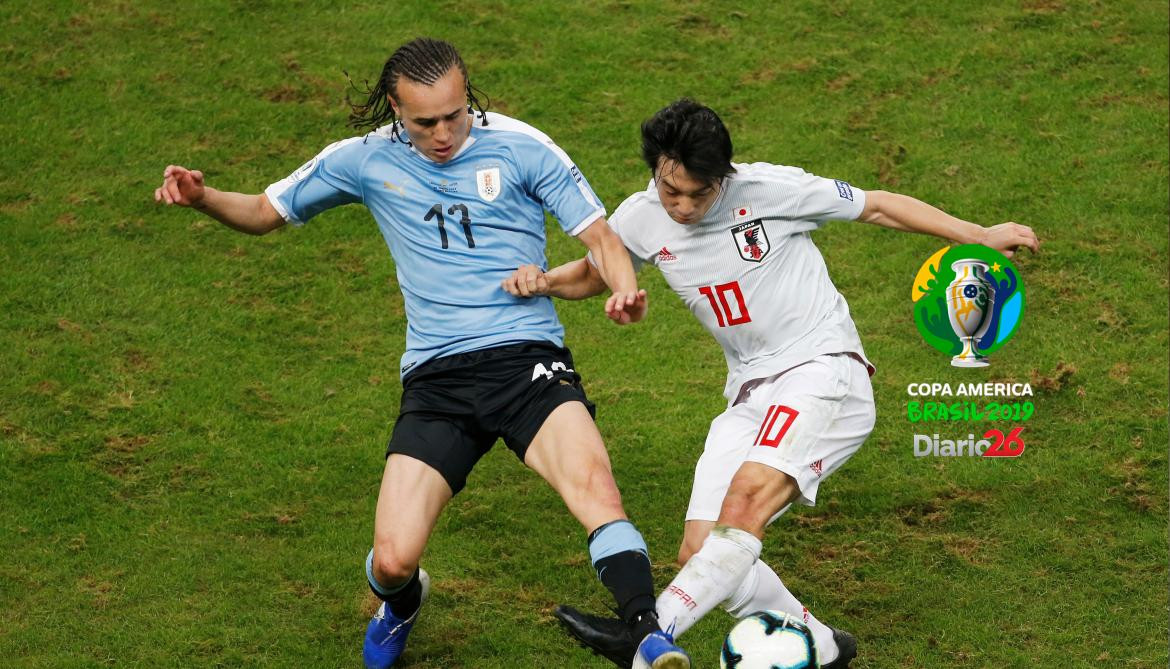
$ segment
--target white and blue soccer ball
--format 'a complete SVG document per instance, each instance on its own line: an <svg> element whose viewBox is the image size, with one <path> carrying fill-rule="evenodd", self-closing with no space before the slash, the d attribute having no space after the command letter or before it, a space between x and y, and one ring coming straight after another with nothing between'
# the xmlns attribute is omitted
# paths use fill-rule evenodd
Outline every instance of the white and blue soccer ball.
<svg viewBox="0 0 1170 669"><path fill-rule="evenodd" d="M743 618L731 629L724 642L720 657L720 669L814 669L818 668L817 657L812 631L800 620L781 611L760 611Z"/></svg>

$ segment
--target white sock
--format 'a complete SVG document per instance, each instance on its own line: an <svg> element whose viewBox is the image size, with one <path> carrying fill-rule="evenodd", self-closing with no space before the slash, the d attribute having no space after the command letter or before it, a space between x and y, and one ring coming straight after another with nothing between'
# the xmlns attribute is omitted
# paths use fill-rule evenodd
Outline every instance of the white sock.
<svg viewBox="0 0 1170 669"><path fill-rule="evenodd" d="M830 628L816 619L786 587L774 570L758 559L733 594L721 606L736 618L742 618L761 610L774 610L784 612L805 623L813 633L820 663L824 664L835 660L839 653Z"/></svg>
<svg viewBox="0 0 1170 669"><path fill-rule="evenodd" d="M701 549L694 554L667 588L657 599L657 614L662 628L678 638L708 612L731 595L757 560L761 549L761 541L749 532L724 525L717 525L705 540Z"/></svg>

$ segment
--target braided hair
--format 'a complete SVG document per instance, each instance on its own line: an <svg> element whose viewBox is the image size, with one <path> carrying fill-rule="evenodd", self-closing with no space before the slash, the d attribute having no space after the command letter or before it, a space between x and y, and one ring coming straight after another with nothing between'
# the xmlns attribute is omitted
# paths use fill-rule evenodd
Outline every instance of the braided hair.
<svg viewBox="0 0 1170 669"><path fill-rule="evenodd" d="M453 67L457 67L464 77L468 104L468 114L477 111L483 126L487 125L486 109L490 106L490 98L481 90L473 86L468 78L466 65L453 45L445 41L421 37L400 46L385 63L380 77L375 86L370 88L368 81L364 82L366 91L359 90L350 79L351 88L367 98L365 102L356 104L346 97L352 111L349 116L349 125L357 129L372 130L390 123L392 141L404 141L399 134L401 125L388 98L397 96L397 84L401 77L420 84L431 85L441 78ZM480 95L488 101L486 105L480 102Z"/></svg>

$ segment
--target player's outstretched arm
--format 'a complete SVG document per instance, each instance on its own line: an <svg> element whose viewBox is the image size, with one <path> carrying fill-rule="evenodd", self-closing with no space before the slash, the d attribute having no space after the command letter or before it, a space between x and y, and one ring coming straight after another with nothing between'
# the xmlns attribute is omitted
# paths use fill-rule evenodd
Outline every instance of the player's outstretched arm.
<svg viewBox="0 0 1170 669"><path fill-rule="evenodd" d="M562 299L573 300L585 299L604 293L607 287L596 268L585 258L563 264L544 273L537 265L523 265L501 283L504 290L517 297L529 297L545 295Z"/></svg>
<svg viewBox="0 0 1170 669"><path fill-rule="evenodd" d="M537 265L526 265L519 268L501 284L505 291L517 297L549 296L569 300L578 300L590 298L605 292L608 288L596 266L586 257L563 264L544 273ZM640 321L645 315L647 307L646 290L639 290L633 305L618 312L607 307L607 316L620 325Z"/></svg>
<svg viewBox="0 0 1170 669"><path fill-rule="evenodd" d="M605 218L599 218L577 236L588 247L596 270L604 282L612 292L605 304L606 315L617 324L625 324L640 321L644 316L647 308L646 291L638 289L635 274L629 253L621 239L610 227Z"/></svg>
<svg viewBox="0 0 1170 669"><path fill-rule="evenodd" d="M1019 247L1026 247L1035 252L1039 250L1039 240L1030 227L1012 222L986 227L959 219L913 197L879 190L866 192L866 204L858 220L898 230L928 234L960 243L979 243L999 251L1010 258Z"/></svg>
<svg viewBox="0 0 1170 669"><path fill-rule="evenodd" d="M185 206L198 210L232 228L248 234L261 235L276 229L286 223L264 194L252 195L218 190L205 186L202 172L170 164L164 171L164 184L155 190L155 201L163 204Z"/></svg>

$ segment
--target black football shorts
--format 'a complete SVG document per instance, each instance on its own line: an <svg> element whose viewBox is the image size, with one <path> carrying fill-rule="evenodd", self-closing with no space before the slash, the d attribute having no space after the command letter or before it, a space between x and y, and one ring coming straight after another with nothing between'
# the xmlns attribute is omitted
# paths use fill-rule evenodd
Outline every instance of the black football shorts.
<svg viewBox="0 0 1170 669"><path fill-rule="evenodd" d="M569 350L546 342L529 342L441 357L428 361L404 377L400 413L387 448L387 455L400 452L433 466L445 479L455 494L465 486L467 477L480 458L487 453L499 437L523 461L527 449L548 416L562 403L580 400L593 416L596 407L587 399Z"/></svg>

